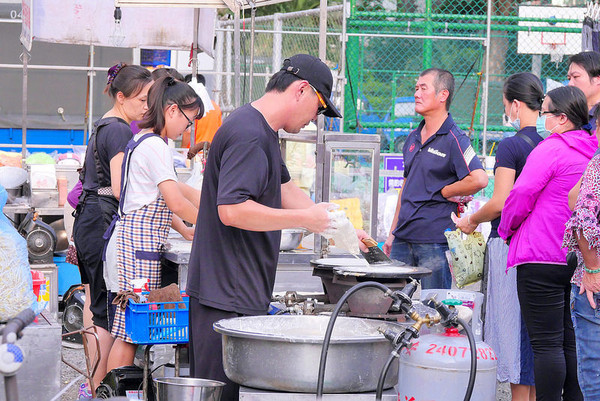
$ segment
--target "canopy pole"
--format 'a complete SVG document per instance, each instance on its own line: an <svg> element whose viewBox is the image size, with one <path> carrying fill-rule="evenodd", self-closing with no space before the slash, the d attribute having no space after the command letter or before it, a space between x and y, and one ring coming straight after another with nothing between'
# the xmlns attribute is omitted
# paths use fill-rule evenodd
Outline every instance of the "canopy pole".
<svg viewBox="0 0 600 401"><path fill-rule="evenodd" d="M249 90L248 100L250 103L253 99L252 93L253 91L254 66L254 57L255 35L255 26L256 4L252 0L248 0L248 2L251 6L251 16L250 51L250 55L249 78Z"/></svg>
<svg viewBox="0 0 600 401"><path fill-rule="evenodd" d="M317 203L330 200L324 199L325 185L327 181L325 178L325 158L324 129L324 116L319 114L317 122L316 153L315 202ZM326 63L327 16L327 0L320 0L320 11L319 15L320 19L319 28L319 58ZM315 239L314 248L321 258L327 253L328 245L328 241L323 239L320 235L315 235Z"/></svg>
<svg viewBox="0 0 600 401"><path fill-rule="evenodd" d="M237 108L241 106L241 77L240 58L241 46L240 23L240 6L238 2L234 1L235 6L233 11L234 13L234 107Z"/></svg>
<svg viewBox="0 0 600 401"><path fill-rule="evenodd" d="M27 97L28 89L28 61L30 55L25 46L22 46L23 51L22 56L23 69L22 102L22 166L25 167L26 163L27 149L26 145L27 131L27 127L28 101Z"/></svg>

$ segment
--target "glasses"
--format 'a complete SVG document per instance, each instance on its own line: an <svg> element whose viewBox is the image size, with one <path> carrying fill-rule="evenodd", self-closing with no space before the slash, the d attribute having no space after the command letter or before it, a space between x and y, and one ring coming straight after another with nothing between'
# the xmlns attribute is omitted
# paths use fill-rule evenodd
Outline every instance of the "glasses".
<svg viewBox="0 0 600 401"><path fill-rule="evenodd" d="M327 109L327 105L321 94L309 83L309 86L312 88L316 95L319 101L320 105L318 109L317 114L319 115L323 114L326 110Z"/></svg>
<svg viewBox="0 0 600 401"><path fill-rule="evenodd" d="M539 113L539 117L541 117L546 114L558 115L563 114L563 113L557 110L553 110L543 111L540 110Z"/></svg>
<svg viewBox="0 0 600 401"><path fill-rule="evenodd" d="M183 111L179 105L177 105L179 110L184 117L185 117L188 122L187 127L186 125L186 130L192 126L194 122L194 121L189 119L185 113Z"/></svg>

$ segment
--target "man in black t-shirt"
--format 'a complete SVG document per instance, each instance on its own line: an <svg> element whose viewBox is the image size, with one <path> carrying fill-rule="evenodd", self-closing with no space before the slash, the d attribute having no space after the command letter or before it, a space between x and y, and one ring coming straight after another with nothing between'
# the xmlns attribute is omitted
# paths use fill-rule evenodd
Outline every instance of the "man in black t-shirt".
<svg viewBox="0 0 600 401"><path fill-rule="evenodd" d="M329 227L328 204L316 204L290 180L290 176L280 154L278 131L282 129L291 133L297 133L321 114L332 117L342 117L330 100L333 79L329 69L321 60L301 53L285 60L283 68L271 78L261 98L234 111L224 122L215 135L204 174L201 201L189 265L189 271L186 291L190 296L190 365L192 377L219 380L227 383L222 397L223 401L238 400L238 387L225 376L222 363L221 336L213 331L212 325L217 320L245 315L266 314L272 293L279 251L281 229L300 227L319 233Z"/></svg>

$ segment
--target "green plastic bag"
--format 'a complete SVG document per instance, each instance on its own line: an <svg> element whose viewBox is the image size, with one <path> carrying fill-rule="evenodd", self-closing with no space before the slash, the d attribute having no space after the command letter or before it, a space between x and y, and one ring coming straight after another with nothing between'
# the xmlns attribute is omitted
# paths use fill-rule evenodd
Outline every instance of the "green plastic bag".
<svg viewBox="0 0 600 401"><path fill-rule="evenodd" d="M448 230L444 233L447 239L449 247L448 255L449 266L458 288L462 288L466 286L477 282L482 279L483 275L484 258L486 245L482 234L476 231L470 234L465 235L458 229L454 231Z"/></svg>

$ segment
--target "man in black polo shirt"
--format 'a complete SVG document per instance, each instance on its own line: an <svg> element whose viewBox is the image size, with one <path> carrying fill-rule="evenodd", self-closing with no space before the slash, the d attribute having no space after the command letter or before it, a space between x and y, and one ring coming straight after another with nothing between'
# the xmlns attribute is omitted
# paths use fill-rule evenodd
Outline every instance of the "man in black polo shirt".
<svg viewBox="0 0 600 401"><path fill-rule="evenodd" d="M415 88L415 111L424 117L418 128L409 134L403 148L405 181L399 196L391 231L383 247L385 252L393 259L415 266L427 267L433 271L432 276L423 278L421 282L423 288L450 288L452 280L445 253L449 249L443 231L456 228L451 219L451 213L457 211L457 203L453 202L454 197L472 195L487 185L488 178L467 136L457 127L448 111L450 106L454 90L454 77L449 71L432 68L421 72Z"/></svg>
<svg viewBox="0 0 600 401"><path fill-rule="evenodd" d="M569 68L567 78L569 82L568 86L575 86L583 91L586 97L589 111L589 121L594 131L596 128L596 122L593 116L598 103L600 100L600 53L593 51L577 53L569 58Z"/></svg>
<svg viewBox="0 0 600 401"><path fill-rule="evenodd" d="M316 204L290 180L290 176L280 154L278 130L283 129L290 133L297 133L320 114L332 117L342 117L330 99L333 80L329 68L317 58L302 53L285 60L283 68L271 78L261 98L234 111L224 122L216 134L212 144L205 171L199 212L189 265L187 292L190 296L190 365L192 377L220 380L227 383L222 401L238 400L238 387L225 376L222 363L221 336L213 331L212 325L217 320L245 315L266 314L273 290L280 243L281 229L300 227L319 233L328 228L330 221L326 209L329 204Z"/></svg>

